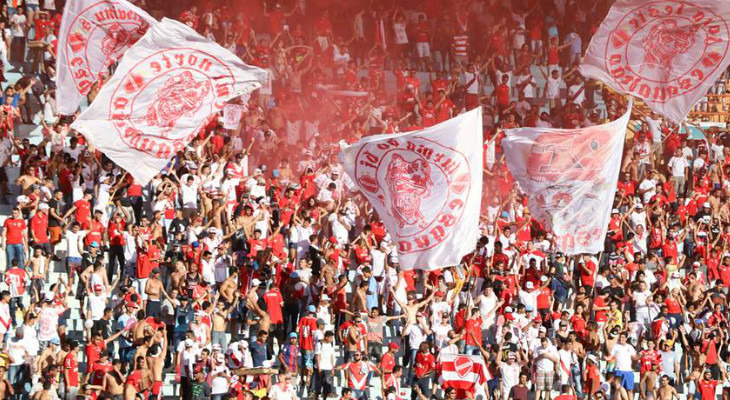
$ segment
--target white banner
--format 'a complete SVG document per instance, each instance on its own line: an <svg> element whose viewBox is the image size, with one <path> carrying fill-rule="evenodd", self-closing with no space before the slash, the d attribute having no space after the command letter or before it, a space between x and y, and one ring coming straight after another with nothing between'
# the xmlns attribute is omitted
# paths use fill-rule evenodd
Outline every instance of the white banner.
<svg viewBox="0 0 730 400"><path fill-rule="evenodd" d="M433 270L458 264L464 255L474 250L479 234L478 228L481 202L482 178L482 120L481 109L477 109L424 130L394 135L387 134L367 137L344 149L341 155L348 175L377 211L397 247L401 267L406 270L414 269Z"/></svg>
<svg viewBox="0 0 730 400"><path fill-rule="evenodd" d="M143 185L161 170L177 152L183 149L221 110L228 100L259 88L267 76L264 70L245 65L237 56L196 32L187 25L164 18L130 49L120 63L113 77L103 87L90 107L72 124L72 128L81 132L93 145L126 170Z"/></svg>
<svg viewBox="0 0 730 400"><path fill-rule="evenodd" d="M620 118L607 124L580 129L523 128L508 130L502 143L508 168L529 198L529 206L532 216L543 222L556 236L556 245L558 250L567 254L594 253L602 251L619 175L626 130L631 111L631 103L628 111Z"/></svg>
<svg viewBox="0 0 730 400"><path fill-rule="evenodd" d="M150 26L154 25L157 21L143 10L124 0L68 0L65 5L59 33L56 67L57 75L57 108L59 113L65 115L74 114L85 97L99 78L101 73L107 71L109 66L118 60L126 50L144 35Z"/></svg>
<svg viewBox="0 0 730 400"><path fill-rule="evenodd" d="M439 383L442 388L453 388L473 393L492 378L485 364L483 357L471 355L446 353L440 356L438 368L440 375Z"/></svg>
<svg viewBox="0 0 730 400"><path fill-rule="evenodd" d="M676 122L681 122L697 102L703 97L729 64L728 49L730 45L730 0L694 0L690 2L673 0L618 0L614 4L592 40L581 66L581 72L584 76L601 80L615 90L641 98L655 111Z"/></svg>

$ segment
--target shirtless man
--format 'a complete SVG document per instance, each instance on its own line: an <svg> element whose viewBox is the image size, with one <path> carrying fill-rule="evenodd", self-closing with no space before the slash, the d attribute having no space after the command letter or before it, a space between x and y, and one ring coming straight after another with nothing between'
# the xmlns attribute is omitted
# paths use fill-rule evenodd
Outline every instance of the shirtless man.
<svg viewBox="0 0 730 400"><path fill-rule="evenodd" d="M402 310L401 312L404 316L406 318L406 322L404 328L404 332L409 326L417 323L417 315L419 310L429 304L431 300L435 294L435 291L432 291L431 294L422 301L420 303L416 303L416 299L414 294L408 294L407 301L407 305L400 302L394 292L391 289L391 294Z"/></svg>
<svg viewBox="0 0 730 400"><path fill-rule="evenodd" d="M60 341L56 338L50 340L49 345L41 353L38 357L36 361L36 365L37 371L45 371L47 367L56 363L56 354L59 350Z"/></svg>
<svg viewBox="0 0 730 400"><path fill-rule="evenodd" d="M174 271L169 275L170 281L170 289L178 289L182 293L184 292L185 282L185 278L187 274L187 270L184 263L179 260L174 263Z"/></svg>
<svg viewBox="0 0 730 400"><path fill-rule="evenodd" d="M639 398L642 400L655 400L657 393L656 386L657 378L657 374L658 368L660 364L656 364L652 366L652 370L643 372L641 375L641 379L639 383ZM664 399L667 400L672 400L670 399Z"/></svg>
<svg viewBox="0 0 730 400"><path fill-rule="evenodd" d="M0 377L2 377L0 381L0 399L5 399L13 397L14 393L13 387L10 383L5 377L7 373L7 368L4 366L0 366Z"/></svg>
<svg viewBox="0 0 730 400"><path fill-rule="evenodd" d="M44 284L49 261L44 252L43 248L37 247L33 249L33 254L28 261L28 263L32 271L31 285L32 295L35 302L39 301Z"/></svg>
<svg viewBox="0 0 730 400"><path fill-rule="evenodd" d="M255 290L250 290L247 297L246 304L247 308L255 314L261 318L258 322L258 331L263 330L268 332L270 330L271 320L269 314L265 311L260 308L257 303L258 296Z"/></svg>
<svg viewBox="0 0 730 400"><path fill-rule="evenodd" d="M51 380L44 380L42 385L43 385L42 389L33 394L31 398L33 400L52 400L55 398L52 394L52 384Z"/></svg>
<svg viewBox="0 0 730 400"><path fill-rule="evenodd" d="M143 398L148 397L142 394L152 387L152 374L147 368L145 357L141 356L137 356L135 360L135 370L129 374L124 384L123 397L124 400L135 400L138 393L143 395Z"/></svg>
<svg viewBox="0 0 730 400"><path fill-rule="evenodd" d="M161 303L160 292L168 300L175 305L176 300L174 300L168 295L160 278L160 272L159 268L153 268L150 276L145 285L145 294L147 295L146 310L146 317L159 317L161 314Z"/></svg>
<svg viewBox="0 0 730 400"><path fill-rule="evenodd" d="M123 386L125 379L121 371L122 365L122 361L117 359L113 361L113 369L105 375L102 384L102 393L112 396L113 400L122 400L123 396L124 386Z"/></svg>
<svg viewBox="0 0 730 400"><path fill-rule="evenodd" d="M164 378L163 371L167 349L166 336L162 335L160 342L152 345L147 352L147 364L148 368L151 372L154 383L152 389L152 393L154 396L158 396L162 388Z"/></svg>
<svg viewBox="0 0 730 400"><path fill-rule="evenodd" d="M679 399L678 393L674 387L670 385L670 381L668 376L662 375L660 382L660 387L656 390L657 400L670 400Z"/></svg>
<svg viewBox="0 0 730 400"><path fill-rule="evenodd" d="M238 268L233 267L229 269L229 276L223 281L219 290L220 295L227 304L232 304L236 300L238 293L237 289L238 287Z"/></svg>
<svg viewBox="0 0 730 400"><path fill-rule="evenodd" d="M235 291L234 300L227 308L223 308L224 304L220 302L216 302L216 306L211 316L212 322L212 328L211 339L213 344L219 343L222 349L227 349L226 336L226 329L228 325L228 320L231 313L236 307L239 293Z"/></svg>

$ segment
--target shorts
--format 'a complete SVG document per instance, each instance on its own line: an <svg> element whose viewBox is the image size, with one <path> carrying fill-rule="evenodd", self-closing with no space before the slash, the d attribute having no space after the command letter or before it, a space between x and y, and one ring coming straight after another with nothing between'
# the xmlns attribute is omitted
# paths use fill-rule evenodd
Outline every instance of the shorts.
<svg viewBox="0 0 730 400"><path fill-rule="evenodd" d="M309 369L313 369L314 354L313 351L309 350L302 350L302 362L305 368Z"/></svg>
<svg viewBox="0 0 730 400"><path fill-rule="evenodd" d="M431 56L430 53L430 46L428 42L417 42L416 45L416 52L418 57L421 58L428 58Z"/></svg>
<svg viewBox="0 0 730 400"><path fill-rule="evenodd" d="M554 372L552 371L542 372L544 371L536 371L536 390L552 390L554 377Z"/></svg>
<svg viewBox="0 0 730 400"><path fill-rule="evenodd" d="M60 242L63 236L62 231L62 227L58 226L53 226L55 227L49 227L50 238L50 242L55 245L56 244Z"/></svg>
<svg viewBox="0 0 730 400"><path fill-rule="evenodd" d="M39 10L39 5L37 4L26 4L26 11L31 11L35 12Z"/></svg>
<svg viewBox="0 0 730 400"><path fill-rule="evenodd" d="M634 371L620 371L616 370L614 373L615 377L621 379L621 386L625 389L629 391L633 391L635 383L634 380Z"/></svg>

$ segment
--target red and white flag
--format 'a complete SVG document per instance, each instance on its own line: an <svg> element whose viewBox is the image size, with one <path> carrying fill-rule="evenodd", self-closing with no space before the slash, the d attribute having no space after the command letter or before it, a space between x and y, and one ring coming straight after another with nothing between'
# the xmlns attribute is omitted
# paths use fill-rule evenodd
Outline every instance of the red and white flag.
<svg viewBox="0 0 730 400"><path fill-rule="evenodd" d="M367 137L344 149L340 155L348 175L377 211L396 245L399 262L404 270L418 269L432 270L459 264L462 257L474 250L479 234L478 228L481 203L482 177L482 120L481 109L476 109L437 125L418 131L394 135L388 134Z"/></svg>
<svg viewBox="0 0 730 400"><path fill-rule="evenodd" d="M56 68L57 72L57 109L60 114L70 115L76 112L84 97L88 94L103 72L123 55L125 51L144 35L150 27L158 22L143 10L124 0L68 0L65 5L59 33Z"/></svg>
<svg viewBox="0 0 730 400"><path fill-rule="evenodd" d="M521 188L528 195L531 214L546 225L556 237L555 242L558 250L567 254L593 253L602 252L618 179L627 125L631 114L631 103L629 109L622 117L610 123L581 129L525 128L507 130L502 143L508 167Z"/></svg>
<svg viewBox="0 0 730 400"><path fill-rule="evenodd" d="M440 356L440 361L437 367L440 372L439 383L443 389L449 388L453 388L462 393L467 392L474 393L491 378L490 374L481 356L468 355L462 354L445 353Z"/></svg>
<svg viewBox="0 0 730 400"><path fill-rule="evenodd" d="M730 44L730 2L726 0L694 0L690 2L674 0L618 0L614 4L593 38L581 66L581 72L584 76L601 80L615 90L641 98L655 111L676 122L681 122L697 102L706 95L708 90L730 63L728 51Z"/></svg>
<svg viewBox="0 0 730 400"><path fill-rule="evenodd" d="M186 25L169 19L164 19L149 30L145 36L129 49L110 81L105 84L89 108L72 124L72 128L81 132L94 146L127 171L143 185L152 178L210 122L230 99L260 88L266 77L266 71L244 64L238 57L209 39L205 38Z"/></svg>

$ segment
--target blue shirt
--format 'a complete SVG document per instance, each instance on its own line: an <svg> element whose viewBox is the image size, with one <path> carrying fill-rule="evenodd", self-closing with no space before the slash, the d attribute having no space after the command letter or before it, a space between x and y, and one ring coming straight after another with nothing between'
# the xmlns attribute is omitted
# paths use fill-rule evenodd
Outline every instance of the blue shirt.
<svg viewBox="0 0 730 400"><path fill-rule="evenodd" d="M258 340L254 340L250 343L249 347L252 358L254 368L255 367L259 367L263 366L263 362L268 359L267 352L267 346L266 342L262 343L259 343Z"/></svg>
<svg viewBox="0 0 730 400"><path fill-rule="evenodd" d="M18 107L18 102L21 94L15 93L12 98L11 105L14 107ZM4 92L3 93L0 97L0 102L1 106L6 104L6 96Z"/></svg>

